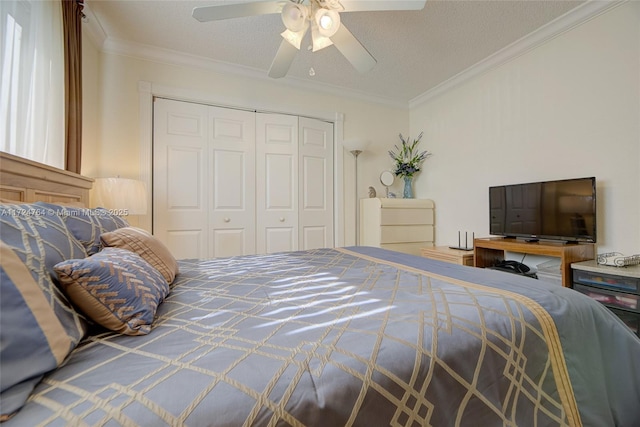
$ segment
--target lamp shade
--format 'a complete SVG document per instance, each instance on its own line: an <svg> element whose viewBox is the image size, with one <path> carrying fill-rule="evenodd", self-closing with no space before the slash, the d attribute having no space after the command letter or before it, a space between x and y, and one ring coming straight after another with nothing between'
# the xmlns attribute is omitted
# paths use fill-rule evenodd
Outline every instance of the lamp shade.
<svg viewBox="0 0 640 427"><path fill-rule="evenodd" d="M147 213L147 201L145 185L142 181L117 177L117 178L95 178L92 194L92 206L115 210L119 216L121 211L123 215L143 215Z"/></svg>
<svg viewBox="0 0 640 427"><path fill-rule="evenodd" d="M302 31L307 23L308 15L308 10L305 6L301 4L288 2L284 5L281 16L284 24L287 29L293 32L298 32Z"/></svg>
<svg viewBox="0 0 640 427"><path fill-rule="evenodd" d="M324 37L332 37L338 30L340 26L340 16L338 12L334 10L324 9L323 8L317 10L315 14L315 21L318 28L319 34Z"/></svg>

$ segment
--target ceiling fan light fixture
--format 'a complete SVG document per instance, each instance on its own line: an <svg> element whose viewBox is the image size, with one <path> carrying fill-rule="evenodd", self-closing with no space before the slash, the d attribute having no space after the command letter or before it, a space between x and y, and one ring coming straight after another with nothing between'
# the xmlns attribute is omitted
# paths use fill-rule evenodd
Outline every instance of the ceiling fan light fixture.
<svg viewBox="0 0 640 427"><path fill-rule="evenodd" d="M328 38L332 37L338 30L340 26L340 16L337 11L328 9L320 8L315 13L314 19L320 35Z"/></svg>
<svg viewBox="0 0 640 427"><path fill-rule="evenodd" d="M333 42L327 37L321 35L317 25L312 25L312 51L315 52L319 50L323 49L329 46L333 45Z"/></svg>
<svg viewBox="0 0 640 427"><path fill-rule="evenodd" d="M307 26L301 31L295 32L288 29L281 33L281 36L288 42L299 50L300 50L302 41L307 30L308 26Z"/></svg>
<svg viewBox="0 0 640 427"><path fill-rule="evenodd" d="M370 70L376 65L376 60L346 27L341 24L340 11L356 12L361 11L418 10L423 8L427 0L245 0L231 4L197 7L193 9L192 16L200 22L214 21L261 15L280 15L286 30L281 34L283 38L269 70L269 77L280 78L286 75L310 25L312 29L312 46L313 52L334 44L338 50L361 74Z"/></svg>
<svg viewBox="0 0 640 427"><path fill-rule="evenodd" d="M289 2L284 5L281 16L284 24L287 29L293 32L299 32L303 30L308 23L308 11L307 7L301 4Z"/></svg>

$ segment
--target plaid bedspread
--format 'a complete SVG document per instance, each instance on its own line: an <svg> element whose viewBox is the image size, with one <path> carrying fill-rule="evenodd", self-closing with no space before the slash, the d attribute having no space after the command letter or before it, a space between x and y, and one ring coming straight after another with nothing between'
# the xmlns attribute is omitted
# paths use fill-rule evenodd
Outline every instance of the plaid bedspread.
<svg viewBox="0 0 640 427"><path fill-rule="evenodd" d="M600 305L571 290L505 273L452 265L373 248L328 249L200 261L180 261L180 277L161 307L150 335L133 337L104 332L88 336L60 368L45 377L21 411L5 426L43 425L236 426L348 426L520 426L637 425L640 415L640 341Z"/></svg>

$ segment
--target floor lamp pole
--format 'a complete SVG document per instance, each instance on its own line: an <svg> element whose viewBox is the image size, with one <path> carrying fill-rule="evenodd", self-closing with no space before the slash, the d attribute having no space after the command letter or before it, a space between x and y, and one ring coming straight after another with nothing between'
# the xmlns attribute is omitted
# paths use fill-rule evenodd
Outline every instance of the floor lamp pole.
<svg viewBox="0 0 640 427"><path fill-rule="evenodd" d="M356 214L355 222L356 234L356 246L360 246L359 214L359 210L360 210L359 206L358 193L358 157L362 152L362 150L356 150L358 149L349 151L354 156L355 160L355 198L356 210L355 208Z"/></svg>

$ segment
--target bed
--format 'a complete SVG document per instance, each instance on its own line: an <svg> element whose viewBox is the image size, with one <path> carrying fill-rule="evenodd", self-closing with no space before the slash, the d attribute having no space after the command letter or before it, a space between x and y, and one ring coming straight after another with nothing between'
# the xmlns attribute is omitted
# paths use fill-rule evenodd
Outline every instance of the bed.
<svg viewBox="0 0 640 427"><path fill-rule="evenodd" d="M126 248L113 242L131 227L108 212L56 206L47 199L3 206L2 224L1 373L3 426L47 425L234 426L248 425L335 426L349 425L368 426L495 426L639 426L640 415L640 340L604 307L573 290L503 272L460 266L370 247L329 248L295 252L205 260L173 260L157 246L153 259L143 256L140 245ZM105 307L78 297L77 277L91 278L85 262L103 256L97 264L128 270L140 264L150 309L133 319L119 319L118 308L99 317Z"/></svg>

